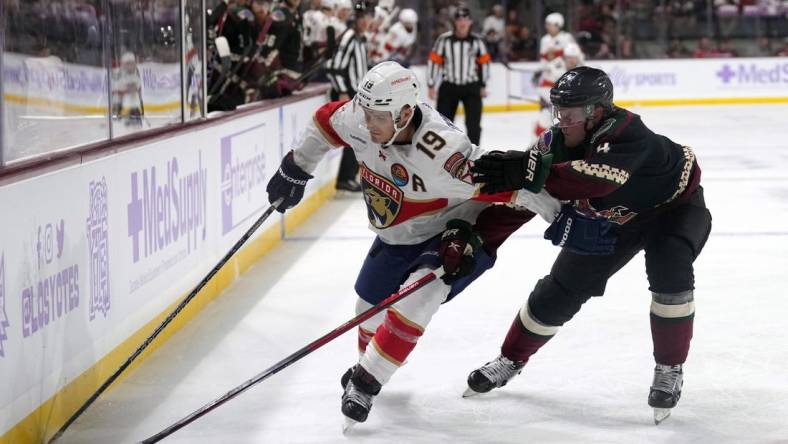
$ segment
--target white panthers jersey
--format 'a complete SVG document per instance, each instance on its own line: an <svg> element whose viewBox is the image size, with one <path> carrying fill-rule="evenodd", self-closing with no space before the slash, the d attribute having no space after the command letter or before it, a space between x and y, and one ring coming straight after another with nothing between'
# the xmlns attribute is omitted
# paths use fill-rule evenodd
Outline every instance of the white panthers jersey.
<svg viewBox="0 0 788 444"><path fill-rule="evenodd" d="M326 28L330 25L332 17L328 16L320 10L309 10L303 13L303 43L308 46L314 43L325 44L327 40Z"/></svg>
<svg viewBox="0 0 788 444"><path fill-rule="evenodd" d="M352 146L359 163L362 186L370 227L387 244L414 244L422 242L442 232L450 219L461 219L473 223L480 212L492 202L502 202L524 207L540 214L550 222L560 208L560 204L543 190L539 195L527 192L480 195L477 185L472 184L469 162L484 154L483 150L471 143L465 134L426 103L418 103L419 112L415 115L417 128L411 142L392 145L386 148L371 141L364 122L364 113L360 106L352 102L330 102L318 110L312 123L294 150L294 162L307 172L312 172L330 146Z"/></svg>
<svg viewBox="0 0 788 444"><path fill-rule="evenodd" d="M389 30L385 37L379 50L382 55L382 60L404 60L410 51L411 47L416 43L416 28L409 32L401 22L396 22Z"/></svg>
<svg viewBox="0 0 788 444"><path fill-rule="evenodd" d="M133 70L127 70L122 68L117 71L117 75L112 84L114 100L116 105L120 105L124 108L142 108L141 99L142 80L138 66L135 66Z"/></svg>
<svg viewBox="0 0 788 444"><path fill-rule="evenodd" d="M540 56L542 75L542 81L539 86L546 87L551 87L554 83L566 70L566 66L563 57L563 52L567 45L571 43L576 43L571 34L561 30L555 37L545 33L540 42Z"/></svg>

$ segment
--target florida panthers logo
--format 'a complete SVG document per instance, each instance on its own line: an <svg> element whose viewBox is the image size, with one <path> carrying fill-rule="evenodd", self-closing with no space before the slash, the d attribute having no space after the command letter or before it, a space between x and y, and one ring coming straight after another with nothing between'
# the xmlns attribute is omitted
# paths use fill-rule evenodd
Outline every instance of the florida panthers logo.
<svg viewBox="0 0 788 444"><path fill-rule="evenodd" d="M369 222L375 227L379 229L386 228L392 225L399 214L402 207L403 195L402 191L392 182L374 173L363 164L360 167L364 198L367 206Z"/></svg>

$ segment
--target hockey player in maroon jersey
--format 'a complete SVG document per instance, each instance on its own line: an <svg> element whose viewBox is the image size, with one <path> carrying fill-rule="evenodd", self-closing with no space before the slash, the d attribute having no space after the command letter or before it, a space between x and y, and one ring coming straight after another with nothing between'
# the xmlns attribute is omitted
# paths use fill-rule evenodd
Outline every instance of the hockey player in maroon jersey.
<svg viewBox="0 0 788 444"><path fill-rule="evenodd" d="M604 71L581 66L565 73L552 89L550 94L555 124L530 152L515 151L490 153L477 160L473 169L475 182L484 183L483 192L498 192L525 188L538 193L543 187L554 197L569 202L544 235L557 245L565 241L565 231L580 212L603 217L610 222L610 227L587 235L609 239L609 251L599 250L602 255L586 255L562 249L549 274L539 281L515 318L502 345L500 356L469 374L466 396L486 392L504 385L521 371L531 356L550 340L590 297L603 295L607 280L641 251L645 250L646 272L652 297L650 316L655 371L647 402L653 407L657 424L666 418L681 396L684 363L687 357L693 330L694 304L694 284L693 263L702 250L711 230L711 216L705 205L700 180L701 173L692 150L650 130L637 115L613 105L613 85ZM545 183L536 183L530 175L529 161L543 167L551 163Z"/></svg>

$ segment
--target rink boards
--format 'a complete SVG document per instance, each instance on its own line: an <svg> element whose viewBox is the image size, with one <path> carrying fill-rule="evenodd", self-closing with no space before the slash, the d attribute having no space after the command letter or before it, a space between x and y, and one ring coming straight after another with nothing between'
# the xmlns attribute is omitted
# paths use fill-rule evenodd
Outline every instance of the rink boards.
<svg viewBox="0 0 788 444"><path fill-rule="evenodd" d="M684 59L589 61L587 65L605 70L609 75L614 85L616 103L622 106L642 105L647 106L738 104L788 103L788 58L782 57L766 58ZM507 67L499 63L492 63L490 78L487 84L487 96L484 100L484 110L488 112L538 110L538 95L532 83L533 72L539 69L539 62L514 62ZM422 85L426 85L426 68L418 65L415 69ZM422 99L427 100L426 87L422 92Z"/></svg>
<svg viewBox="0 0 788 444"><path fill-rule="evenodd" d="M175 135L106 157L0 187L0 207L4 211L0 233L0 379L0 442L39 441L54 432L143 341L165 316L221 258L268 206L265 186L295 138L324 99L322 95ZM307 189L306 204L289 213L286 221L276 212L239 253L168 328L168 334L175 331L280 239L285 227L300 222L332 194L339 150L328 155L318 168Z"/></svg>

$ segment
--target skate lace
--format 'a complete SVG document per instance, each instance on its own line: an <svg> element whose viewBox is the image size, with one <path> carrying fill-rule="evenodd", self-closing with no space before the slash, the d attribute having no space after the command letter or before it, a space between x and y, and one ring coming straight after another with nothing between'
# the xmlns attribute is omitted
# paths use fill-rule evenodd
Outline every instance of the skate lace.
<svg viewBox="0 0 788 444"><path fill-rule="evenodd" d="M351 401L363 407L368 410L371 409L372 401L374 395L368 394L359 389L356 385L349 381L344 398L344 402Z"/></svg>
<svg viewBox="0 0 788 444"><path fill-rule="evenodd" d="M655 368L654 381L653 379L652 389L662 391L668 393L673 393L676 389L680 377L682 372L682 365L676 365L672 366L664 365L657 365Z"/></svg>
<svg viewBox="0 0 788 444"><path fill-rule="evenodd" d="M503 356L500 356L496 359L488 363L480 369L480 372L490 380L498 384L504 381L507 381L517 374L523 366L523 363L514 362Z"/></svg>

